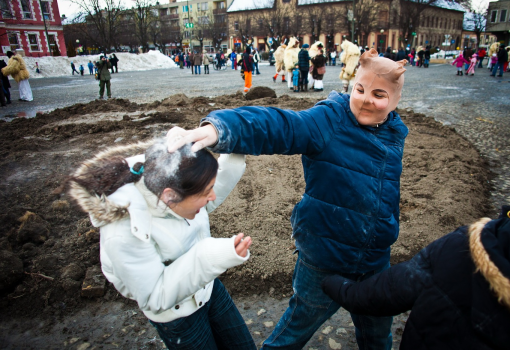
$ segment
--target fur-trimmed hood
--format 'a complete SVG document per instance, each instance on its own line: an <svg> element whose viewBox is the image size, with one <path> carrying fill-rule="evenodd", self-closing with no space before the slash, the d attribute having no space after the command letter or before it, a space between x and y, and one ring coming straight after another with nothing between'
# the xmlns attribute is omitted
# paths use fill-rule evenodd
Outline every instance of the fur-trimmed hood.
<svg viewBox="0 0 510 350"><path fill-rule="evenodd" d="M94 226L99 227L127 217L129 214L127 209L129 205L120 205L111 201L104 195L99 195L95 193L91 193L86 189L74 181L70 181L70 187L69 194L77 203L84 212L88 213ZM89 168L100 160L106 159L116 156L121 156L125 158L139 154L144 154L147 149L154 143L154 140L144 142L140 142L135 144L113 147L108 149L85 161L75 172L72 176L78 177L86 173Z"/></svg>
<svg viewBox="0 0 510 350"><path fill-rule="evenodd" d="M495 294L499 303L503 305L510 311L510 262L509 258L510 254L510 206L504 206L499 220L492 220L484 218L471 225L469 229L469 243L471 255L476 268L476 272L479 272L489 284L491 289Z"/></svg>

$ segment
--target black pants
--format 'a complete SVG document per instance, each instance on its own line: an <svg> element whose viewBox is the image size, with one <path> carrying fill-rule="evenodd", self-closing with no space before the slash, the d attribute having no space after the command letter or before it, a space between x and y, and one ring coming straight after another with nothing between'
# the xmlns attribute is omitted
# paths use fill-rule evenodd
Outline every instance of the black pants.
<svg viewBox="0 0 510 350"><path fill-rule="evenodd" d="M304 69L306 70L300 69L300 72L299 85L307 85L308 83L308 77L309 69Z"/></svg>
<svg viewBox="0 0 510 350"><path fill-rule="evenodd" d="M209 65L207 64L208 65L204 65L204 74L209 74Z"/></svg>
<svg viewBox="0 0 510 350"><path fill-rule="evenodd" d="M9 102L10 104L11 99L11 95L9 89L9 88L2 87L3 92L8 103Z"/></svg>

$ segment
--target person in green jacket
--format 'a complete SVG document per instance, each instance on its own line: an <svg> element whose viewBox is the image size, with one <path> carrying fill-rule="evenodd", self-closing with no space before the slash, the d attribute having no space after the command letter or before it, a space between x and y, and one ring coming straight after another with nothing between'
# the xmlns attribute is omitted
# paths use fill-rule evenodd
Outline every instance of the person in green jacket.
<svg viewBox="0 0 510 350"><path fill-rule="evenodd" d="M99 91L99 99L104 99L104 90L106 84L107 96L109 98L111 98L111 87L110 83L111 77L109 69L111 69L111 64L106 56L101 56L99 61L95 63L98 69L100 90Z"/></svg>

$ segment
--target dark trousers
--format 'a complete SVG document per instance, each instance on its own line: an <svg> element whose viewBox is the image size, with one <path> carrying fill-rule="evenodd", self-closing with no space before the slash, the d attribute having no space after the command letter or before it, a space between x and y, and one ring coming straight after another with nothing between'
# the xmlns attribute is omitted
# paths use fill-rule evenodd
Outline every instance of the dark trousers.
<svg viewBox="0 0 510 350"><path fill-rule="evenodd" d="M106 85L107 95L109 97L111 97L111 89L110 80L100 80L99 84L100 88L99 94L101 98L105 95L104 94L105 87Z"/></svg>
<svg viewBox="0 0 510 350"><path fill-rule="evenodd" d="M209 65L207 64L208 65L204 65L204 74L209 74Z"/></svg>
<svg viewBox="0 0 510 350"><path fill-rule="evenodd" d="M3 92L8 103L10 103L11 99L11 97L9 89L10 88L2 87Z"/></svg>
<svg viewBox="0 0 510 350"><path fill-rule="evenodd" d="M0 81L0 105L2 106L6 106L6 97L4 93L4 91L1 80Z"/></svg>
<svg viewBox="0 0 510 350"><path fill-rule="evenodd" d="M254 350L256 347L252 337L242 317L222 283L215 278L213 290L210 300L201 308L191 315L170 322L164 323L150 322L157 330L161 338L168 349L176 349L227 350L231 349L242 350Z"/></svg>
<svg viewBox="0 0 510 350"><path fill-rule="evenodd" d="M308 77L309 69L300 69L300 72L299 85L307 85L308 83Z"/></svg>

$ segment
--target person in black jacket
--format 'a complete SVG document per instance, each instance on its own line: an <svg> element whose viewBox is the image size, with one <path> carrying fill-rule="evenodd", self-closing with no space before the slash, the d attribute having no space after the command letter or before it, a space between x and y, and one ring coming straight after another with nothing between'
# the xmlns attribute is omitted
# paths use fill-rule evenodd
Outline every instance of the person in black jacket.
<svg viewBox="0 0 510 350"><path fill-rule="evenodd" d="M8 77L2 74L1 69L7 66L7 65L3 59L0 59L0 77L2 84L2 90L5 96L6 100L6 104L11 104L11 97L9 89L11 86Z"/></svg>
<svg viewBox="0 0 510 350"><path fill-rule="evenodd" d="M114 73L118 73L118 62L119 60L115 54L112 54L111 59L110 57L109 61L111 65L111 71L112 75ZM115 72L114 71L115 69Z"/></svg>
<svg viewBox="0 0 510 350"><path fill-rule="evenodd" d="M428 68L429 67L430 55L431 57L430 50L430 46L426 46L424 54L424 65L423 63L424 68Z"/></svg>
<svg viewBox="0 0 510 350"><path fill-rule="evenodd" d="M503 68L505 63L508 62L508 53L505 49L505 45L500 45L500 48L497 54L498 60L496 65L494 65L491 76L496 76L496 73L499 68L499 73L498 77L502 77L503 75Z"/></svg>
<svg viewBox="0 0 510 350"><path fill-rule="evenodd" d="M308 76L310 64L310 58L308 50L310 46L307 44L303 44L298 54L298 63L300 72L299 91L308 91Z"/></svg>
<svg viewBox="0 0 510 350"><path fill-rule="evenodd" d="M322 283L323 291L350 312L361 315L384 316L396 315L408 310L412 311L407 321L399 349L509 349L510 342L510 206L504 206L498 220L484 218L468 227L464 226L431 243L411 260L394 266L361 282L357 283L337 275L326 278Z"/></svg>

